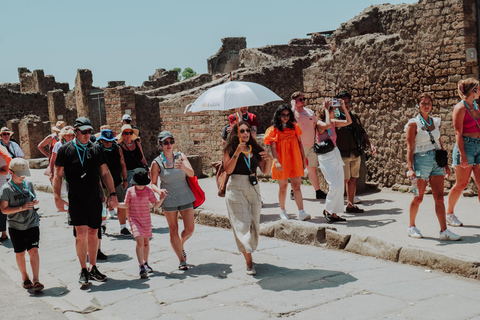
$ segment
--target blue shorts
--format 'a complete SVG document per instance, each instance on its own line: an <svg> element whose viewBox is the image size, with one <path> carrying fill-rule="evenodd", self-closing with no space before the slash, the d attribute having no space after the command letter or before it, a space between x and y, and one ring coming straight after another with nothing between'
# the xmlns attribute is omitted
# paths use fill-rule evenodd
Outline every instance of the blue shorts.
<svg viewBox="0 0 480 320"><path fill-rule="evenodd" d="M430 176L434 176L438 175L441 176L446 174L443 168L438 166L435 157L435 150L431 150L429 151L417 153L414 153L413 158L413 166L415 174L418 179L428 180Z"/></svg>
<svg viewBox="0 0 480 320"><path fill-rule="evenodd" d="M163 210L167 212L173 212L185 210L190 208L194 208L193 203L190 203L188 204L175 207L163 207Z"/></svg>
<svg viewBox="0 0 480 320"><path fill-rule="evenodd" d="M464 145L464 148L468 162L468 165L473 165L480 164L480 138L474 138L466 136L462 136ZM460 153L456 143L453 152L453 165L460 165Z"/></svg>

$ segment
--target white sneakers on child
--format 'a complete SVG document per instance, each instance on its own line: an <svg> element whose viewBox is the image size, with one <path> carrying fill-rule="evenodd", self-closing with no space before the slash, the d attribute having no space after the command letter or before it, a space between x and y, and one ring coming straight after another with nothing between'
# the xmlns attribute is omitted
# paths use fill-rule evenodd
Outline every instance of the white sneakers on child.
<svg viewBox="0 0 480 320"><path fill-rule="evenodd" d="M302 209L303 210L299 210L298 220L303 221L311 219L311 216L308 214Z"/></svg>
<svg viewBox="0 0 480 320"><path fill-rule="evenodd" d="M288 220L289 218L287 214L285 209L281 209L280 212L280 218L284 220Z"/></svg>
<svg viewBox="0 0 480 320"><path fill-rule="evenodd" d="M419 230L414 226L407 228L407 233L409 237L416 238L416 239L423 238L423 236Z"/></svg>

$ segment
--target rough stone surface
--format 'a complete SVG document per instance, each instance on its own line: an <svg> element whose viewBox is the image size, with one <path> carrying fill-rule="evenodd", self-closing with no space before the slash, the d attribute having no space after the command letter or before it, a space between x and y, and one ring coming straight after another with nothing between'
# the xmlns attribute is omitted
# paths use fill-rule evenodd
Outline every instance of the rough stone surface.
<svg viewBox="0 0 480 320"><path fill-rule="evenodd" d="M276 222L273 226L273 237L284 240L300 244L317 245L317 247L321 243L318 238L319 228L318 226L309 223L298 221L293 220L283 221L284 220Z"/></svg>
<svg viewBox="0 0 480 320"><path fill-rule="evenodd" d="M395 245L391 244L379 239L370 236L364 237L356 235L353 235L345 248L346 251L379 258L392 261L398 261L399 251L400 253L401 248Z"/></svg>
<svg viewBox="0 0 480 320"><path fill-rule="evenodd" d="M178 82L178 72L172 70L168 71L164 69L157 69L155 73L151 76L149 76L149 81L147 81L143 82L142 86L143 90L150 90L148 89L163 87Z"/></svg>
<svg viewBox="0 0 480 320"><path fill-rule="evenodd" d="M229 38L223 38L221 47L216 54L210 57L207 61L209 74L226 73L230 72L239 68L240 64L239 55L240 50L245 49L247 44L246 43L246 37L231 37Z"/></svg>
<svg viewBox="0 0 480 320"><path fill-rule="evenodd" d="M49 121L43 121L37 116L31 115L23 118L19 123L18 129L19 135L19 141L18 141L26 159L36 158L39 157L43 157L43 155L37 147L39 141L43 140L45 136L51 133L51 125Z"/></svg>
<svg viewBox="0 0 480 320"><path fill-rule="evenodd" d="M351 235L345 234L341 234L332 230L326 229L326 243L328 247L337 249L341 249L343 250L347 245L351 237Z"/></svg>
<svg viewBox="0 0 480 320"><path fill-rule="evenodd" d="M77 111L77 117L85 117L90 118L90 107L89 96L93 81L92 73L91 70L85 69L78 69L76 78L75 83L75 96Z"/></svg>

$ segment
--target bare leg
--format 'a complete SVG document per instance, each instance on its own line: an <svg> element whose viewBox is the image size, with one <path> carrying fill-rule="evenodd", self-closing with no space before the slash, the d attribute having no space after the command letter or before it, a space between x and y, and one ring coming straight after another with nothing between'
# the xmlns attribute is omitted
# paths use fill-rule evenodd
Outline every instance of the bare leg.
<svg viewBox="0 0 480 320"><path fill-rule="evenodd" d="M182 250L184 249L184 245L186 241L187 240L191 237L195 229L194 212L193 208L191 208L184 210L180 211L180 215L182 216L184 227L184 229L181 234L181 238Z"/></svg>
<svg viewBox="0 0 480 320"><path fill-rule="evenodd" d="M87 250L88 244L87 240L88 230L88 226L75 226L76 232L76 236L75 243L77 255L82 269L87 268L86 264L87 258Z"/></svg>
<svg viewBox="0 0 480 320"><path fill-rule="evenodd" d="M356 191L356 178L352 177L350 179L346 180L345 179L347 198L348 203L347 206L349 207L353 207L354 205L354 199Z"/></svg>
<svg viewBox="0 0 480 320"><path fill-rule="evenodd" d="M136 242L136 251L137 259L140 265L145 261L144 252L145 248L144 247L144 238L140 236L135 238Z"/></svg>
<svg viewBox="0 0 480 320"><path fill-rule="evenodd" d="M253 265L253 260L252 253L248 253L245 251L243 252L242 252L246 261L246 263L248 267L252 267Z"/></svg>
<svg viewBox="0 0 480 320"><path fill-rule="evenodd" d="M456 180L455 184L452 188L449 193L448 200L448 205L447 214L450 214L454 212L454 208L461 194L468 184L472 170L472 166L466 167L468 168L463 168L459 165L455 166Z"/></svg>
<svg viewBox="0 0 480 320"><path fill-rule="evenodd" d="M16 253L16 259L17 265L22 276L22 280L24 281L28 279L29 279L29 277L27 273L26 267L25 254L25 250L24 252L18 253Z"/></svg>
<svg viewBox="0 0 480 320"><path fill-rule="evenodd" d="M290 178L291 187L294 192L294 196L295 202L297 206L298 210L303 210L303 198L300 186L301 186L301 177L296 177L294 178Z"/></svg>
<svg viewBox="0 0 480 320"><path fill-rule="evenodd" d="M182 242L179 236L178 231L178 215L177 211L173 212L165 212L165 214L169 228L170 239L171 245L180 262L185 261L185 259L182 254Z"/></svg>
<svg viewBox="0 0 480 320"><path fill-rule="evenodd" d="M440 176L430 176L429 182L432 188L433 197L435 202L435 210L440 226L442 232L447 229L446 220L444 200L444 175Z"/></svg>
<svg viewBox="0 0 480 320"><path fill-rule="evenodd" d="M280 207L283 211L285 208L286 197L288 184L288 179L281 179L283 180L278 180L279 187L279 191L278 195L280 204Z"/></svg>
<svg viewBox="0 0 480 320"><path fill-rule="evenodd" d="M117 217L120 225L126 224L126 209L123 209L117 208Z"/></svg>
<svg viewBox="0 0 480 320"><path fill-rule="evenodd" d="M87 226L88 230L88 241L87 246L88 250L89 262L90 266L92 266L96 265L96 261L98 250L98 229L93 229Z"/></svg>
<svg viewBox="0 0 480 320"><path fill-rule="evenodd" d="M144 238L143 249L144 247L143 256L143 260L141 263L145 262L144 261L148 261L149 255L149 238Z"/></svg>
<svg viewBox="0 0 480 320"><path fill-rule="evenodd" d="M33 283L39 282L39 267L40 261L39 257L38 248L35 247L27 251L30 257L30 262L32 270L33 278Z"/></svg>
<svg viewBox="0 0 480 320"><path fill-rule="evenodd" d="M477 165L473 166L473 171L475 178L477 186L478 189L480 190L480 165ZM479 192L478 196L480 202L480 192Z"/></svg>
<svg viewBox="0 0 480 320"><path fill-rule="evenodd" d="M410 216L410 222L409 227L415 226L415 221L418 211L420 203L423 201L424 194L427 183L427 180L421 179L417 179L418 186L419 192L419 196L413 198L413 199L410 205L410 213L409 218Z"/></svg>
<svg viewBox="0 0 480 320"><path fill-rule="evenodd" d="M310 182L316 191L320 189L319 181L317 173L317 167L307 167L308 175Z"/></svg>

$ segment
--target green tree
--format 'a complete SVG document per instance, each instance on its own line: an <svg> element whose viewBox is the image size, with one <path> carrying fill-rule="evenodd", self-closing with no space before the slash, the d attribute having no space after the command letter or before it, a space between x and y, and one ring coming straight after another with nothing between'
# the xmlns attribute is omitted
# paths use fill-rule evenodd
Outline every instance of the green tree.
<svg viewBox="0 0 480 320"><path fill-rule="evenodd" d="M188 67L184 69L182 73L183 80L185 80L197 75L197 74L192 68Z"/></svg>
<svg viewBox="0 0 480 320"><path fill-rule="evenodd" d="M179 67L175 68L174 68L169 71L177 71L178 81L181 81L181 70L182 72L181 68L177 68Z"/></svg>

